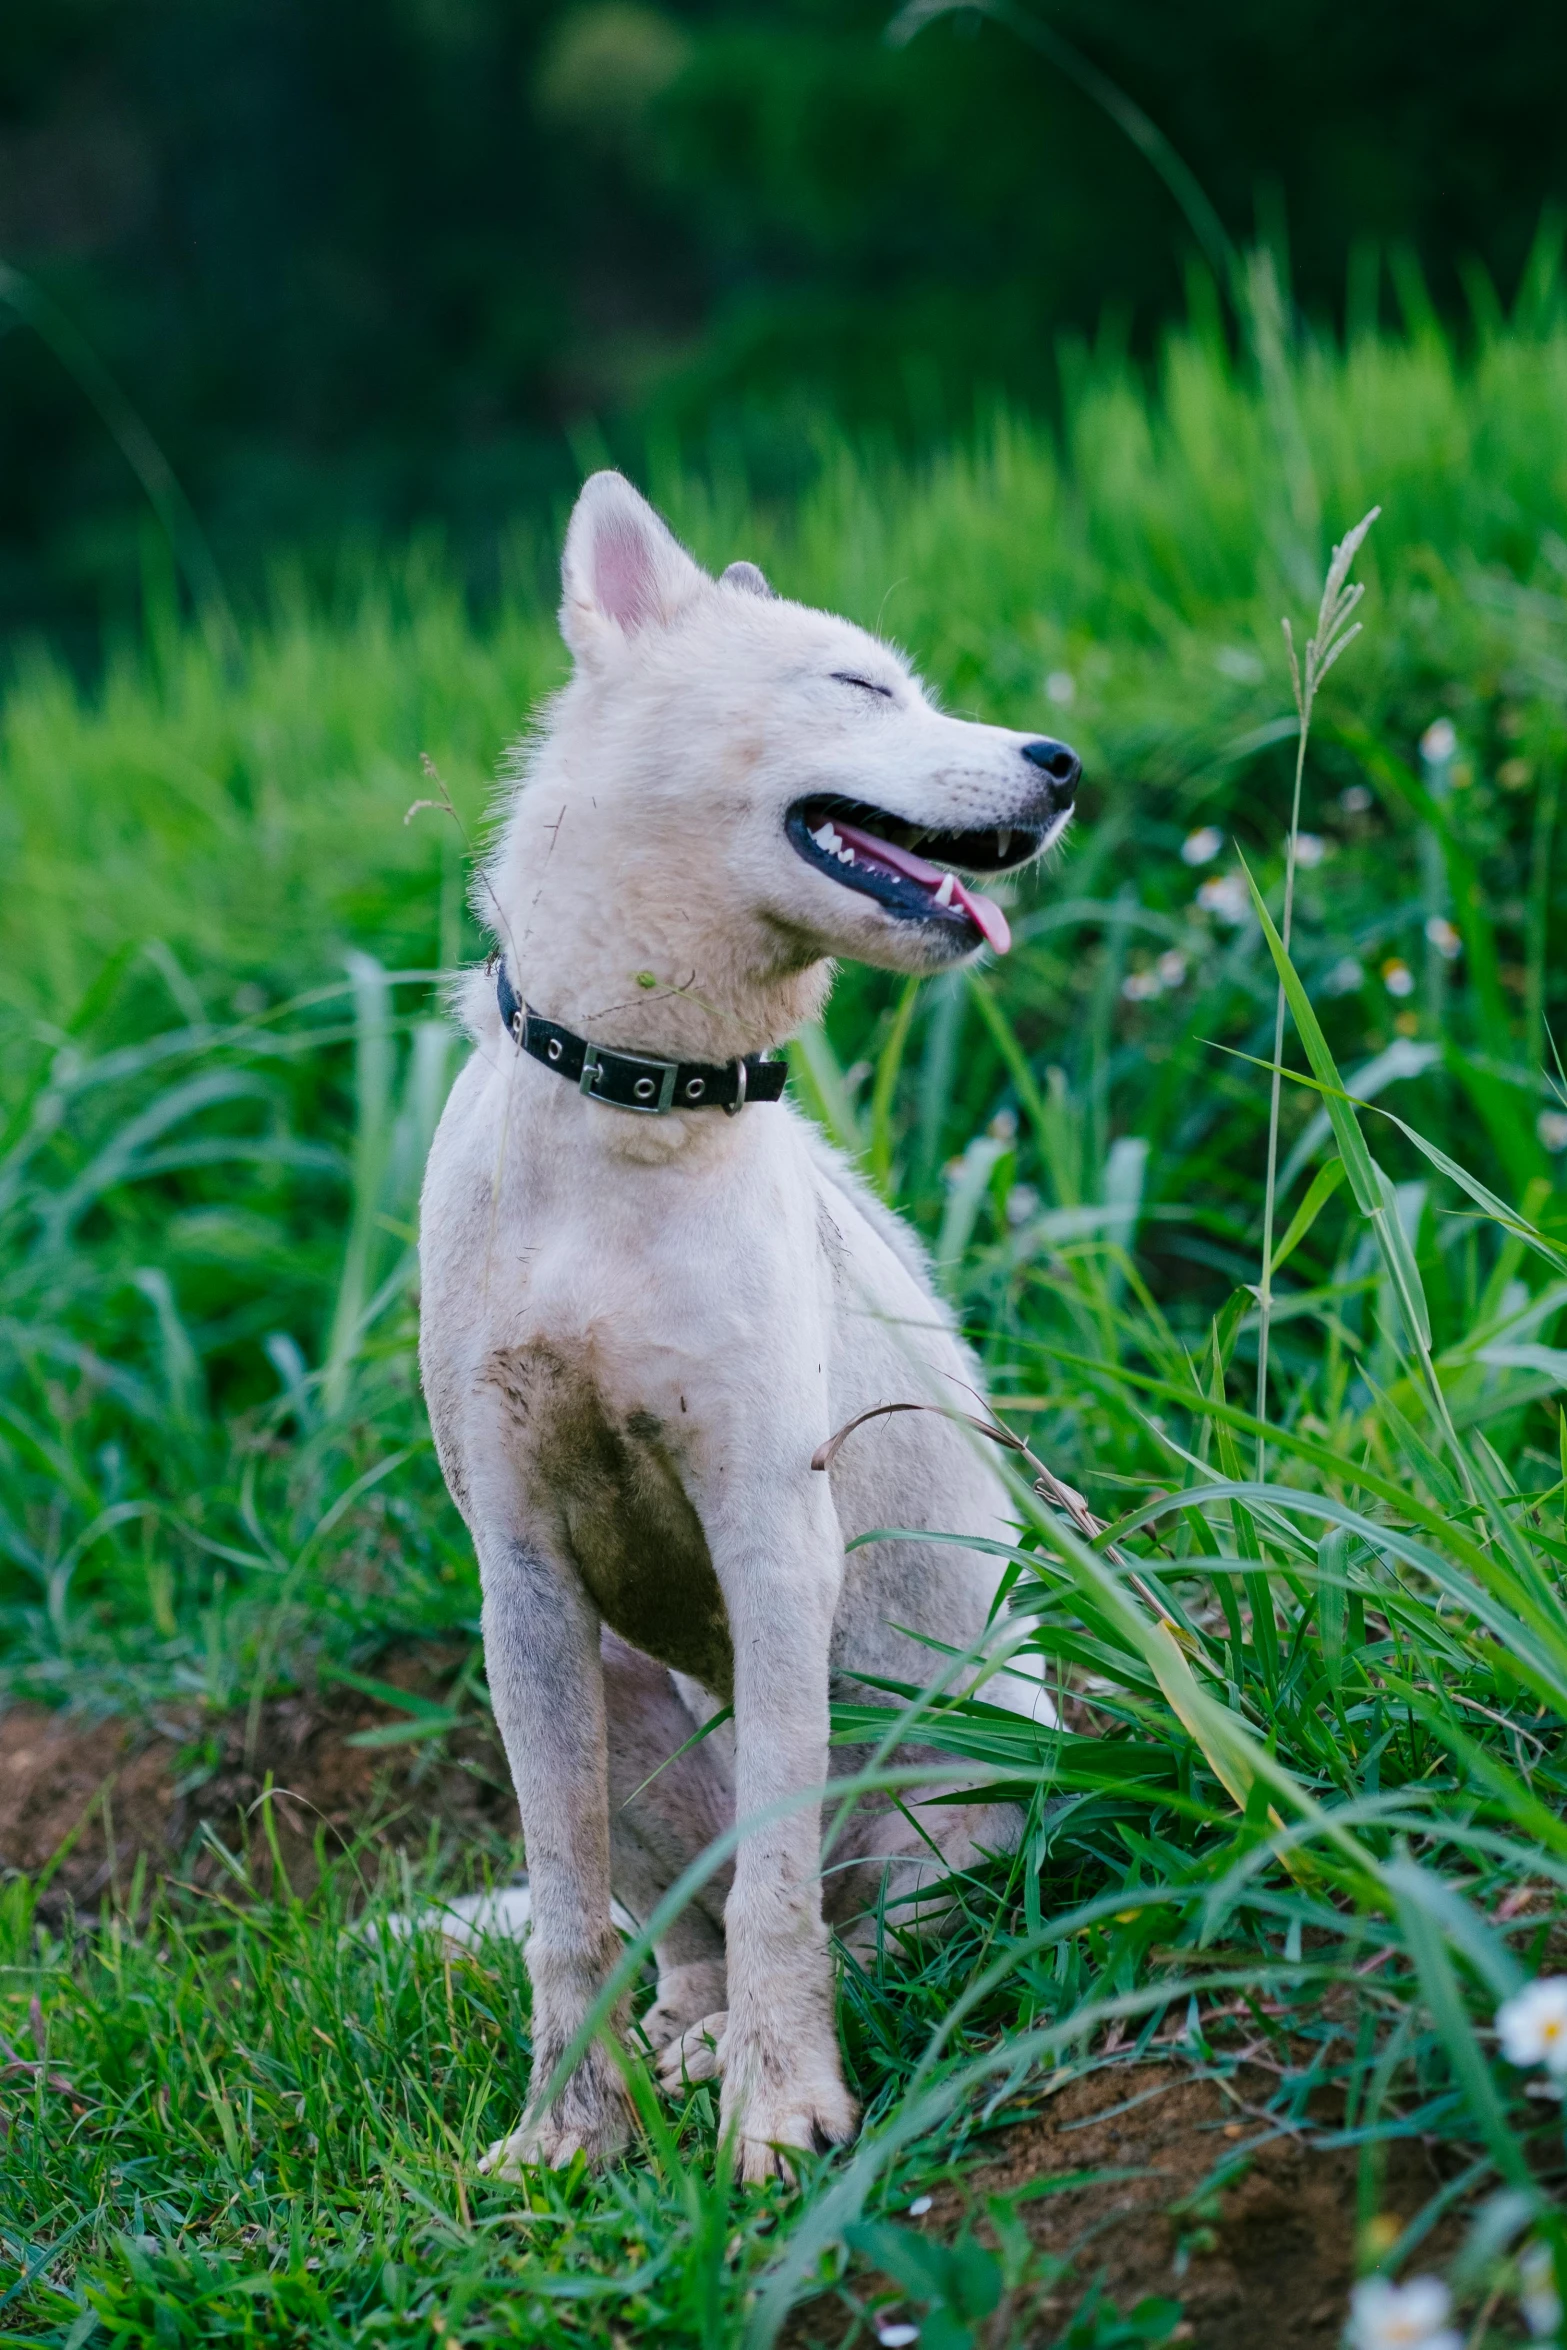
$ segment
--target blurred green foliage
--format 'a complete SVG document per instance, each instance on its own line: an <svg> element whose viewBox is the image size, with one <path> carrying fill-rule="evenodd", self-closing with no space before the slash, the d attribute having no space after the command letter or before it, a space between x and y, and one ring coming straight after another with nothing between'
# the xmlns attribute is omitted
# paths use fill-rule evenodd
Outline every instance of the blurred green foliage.
<svg viewBox="0 0 1567 2350"><path fill-rule="evenodd" d="M883 40L890 0L576 0L13 0L0 29L0 258L43 290L109 365L186 485L235 583L271 542L335 549L344 535L443 524L469 581L492 588L510 517L549 501L602 445L635 462L652 446L741 459L756 490L793 494L820 463L819 416L919 445L969 426L978 402L1055 403L1064 329L1151 344L1182 296L1192 237L1166 187L1090 95L1002 24L953 14L898 49ZM1545 201L1567 195L1567 18L1536 0L1477 25L1462 0L1386 0L1368 12L1202 0L1177 12L1145 0L1027 0L1153 119L1196 174L1233 238L1291 244L1294 288L1309 313L1419 318L1426 302L1485 321L1515 286ZM148 511L112 434L48 343L8 309L0 352L0 628L72 625L85 652L103 613L129 615L150 553Z"/></svg>

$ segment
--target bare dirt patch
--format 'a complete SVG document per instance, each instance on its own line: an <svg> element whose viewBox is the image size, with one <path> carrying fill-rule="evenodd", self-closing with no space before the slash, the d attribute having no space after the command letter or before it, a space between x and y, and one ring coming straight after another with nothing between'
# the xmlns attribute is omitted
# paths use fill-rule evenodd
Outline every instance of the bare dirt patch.
<svg viewBox="0 0 1567 2350"><path fill-rule="evenodd" d="M440 1738L376 1749L349 1743L358 1734L410 1721L405 1710L341 1683L279 1697L250 1713L216 1716L196 1708L163 1708L143 1720L98 1719L21 1704L0 1717L0 1868L48 1878L39 1907L46 1918L129 1895L140 1860L146 1882L172 1874L206 1886L224 1873L207 1829L231 1851L248 1853L259 1890L269 1885L274 1864L257 1807L270 1778L278 1844L290 1881L302 1893L316 1882L321 1857L360 1847L373 1874L379 1850L401 1847L423 1855L434 1837L449 1848L495 1857L518 1842L517 1812L503 1753L489 1716L477 1711ZM378 1658L374 1678L417 1697L443 1702L466 1663L466 1650L426 1642Z"/></svg>
<svg viewBox="0 0 1567 2350"><path fill-rule="evenodd" d="M988 2157L932 2193L931 2209L916 2222L923 2233L949 2243L993 2195L1017 2196L1017 2213L1040 2250L1072 2263L1069 2278L1031 2309L1025 2340L1051 2343L1095 2278L1124 2315L1149 2296L1182 2304L1181 2342L1213 2350L1324 2350L1339 2340L1356 2269L1358 2149L1320 2144L1321 2123L1286 2132L1257 2112L1277 2078L1245 2066L1226 2083L1169 2062L1101 2069L1065 2084L1039 2116L1005 2131ZM790 2350L842 2350L876 2341L867 2310L887 2281L863 2275L844 2293L822 2297L798 2311L785 2338ZM1385 2149L1377 2212L1409 2220L1439 2185L1441 2176L1421 2143L1397 2140ZM1043 2182L1085 2172L1136 2174L1038 2194ZM1439 2261L1446 2238L1428 2239L1422 2256ZM995 2243L982 2215L973 2229L980 2242Z"/></svg>

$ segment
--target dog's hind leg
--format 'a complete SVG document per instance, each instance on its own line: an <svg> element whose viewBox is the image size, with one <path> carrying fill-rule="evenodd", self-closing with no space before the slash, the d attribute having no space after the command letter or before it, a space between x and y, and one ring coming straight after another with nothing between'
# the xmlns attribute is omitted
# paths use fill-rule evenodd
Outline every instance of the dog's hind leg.
<svg viewBox="0 0 1567 2350"><path fill-rule="evenodd" d="M733 1820L733 1791L716 1742L707 1740L681 1753L701 1728L666 1668L606 1629L600 1641L608 1736L611 1872L615 1895L636 1918L646 1921L666 1892ZM725 1859L694 1895L656 1943L658 1994L641 2027L656 2050L726 2008L723 1906L732 1882L733 1860Z"/></svg>
<svg viewBox="0 0 1567 2350"><path fill-rule="evenodd" d="M611 1922L606 1732L597 1617L572 1569L526 1540L476 1529L484 1601L483 1624L488 1682L519 1800L533 1899L528 1965L533 1991L533 2067L529 2107L518 2130L491 2147L481 2168L509 2177L529 2162L563 2166L580 2150L592 2158L614 2153L629 2136L629 2114L621 2074L602 2039L593 2040L546 2109L539 2104L546 2085L581 2028L622 1952ZM624 2027L623 2004L606 2029Z"/></svg>
<svg viewBox="0 0 1567 2350"><path fill-rule="evenodd" d="M964 1898L964 1877L995 1855L1013 1852L1022 1829L1022 1813L1014 1804L953 1803L959 1788L939 1785L907 1792L901 1805L871 1799L860 1804L840 1831L833 1821L826 1867L824 1912L846 1947L864 1964L878 1957L884 1937L895 1946L946 1935L958 1925ZM929 1749L904 1748L895 1760L938 1763L942 1759ZM870 1762L869 1752L844 1751L863 1768Z"/></svg>

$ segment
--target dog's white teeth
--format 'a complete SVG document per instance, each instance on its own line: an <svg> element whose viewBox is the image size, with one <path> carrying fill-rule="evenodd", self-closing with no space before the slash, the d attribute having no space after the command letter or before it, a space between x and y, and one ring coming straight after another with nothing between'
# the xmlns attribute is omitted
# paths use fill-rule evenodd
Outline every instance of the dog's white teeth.
<svg viewBox="0 0 1567 2350"><path fill-rule="evenodd" d="M949 871L944 876L935 894L935 903L944 907L951 906L955 889L955 876Z"/></svg>
<svg viewBox="0 0 1567 2350"><path fill-rule="evenodd" d="M837 851L838 862L852 865L855 861L853 852L847 845L840 845Z"/></svg>
<svg viewBox="0 0 1567 2350"><path fill-rule="evenodd" d="M1012 834L1010 829L998 829L996 833L996 840L998 856L1004 859L1009 853Z"/></svg>
<svg viewBox="0 0 1567 2350"><path fill-rule="evenodd" d="M824 853L831 855L840 854L843 845L829 820L815 832L810 835L813 840Z"/></svg>

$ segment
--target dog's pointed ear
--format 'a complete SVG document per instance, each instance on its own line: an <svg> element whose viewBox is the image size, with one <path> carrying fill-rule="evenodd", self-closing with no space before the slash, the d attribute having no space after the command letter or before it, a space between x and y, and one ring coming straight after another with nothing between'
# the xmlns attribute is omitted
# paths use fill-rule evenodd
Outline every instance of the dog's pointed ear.
<svg viewBox="0 0 1567 2350"><path fill-rule="evenodd" d="M574 654L589 659L617 639L631 639L646 629L666 626L710 581L634 487L618 472L607 470L592 475L581 490L568 527L563 557L562 634Z"/></svg>
<svg viewBox="0 0 1567 2350"><path fill-rule="evenodd" d="M758 567L747 561L737 561L730 564L720 576L720 585L730 587L764 599L776 600L777 594Z"/></svg>

